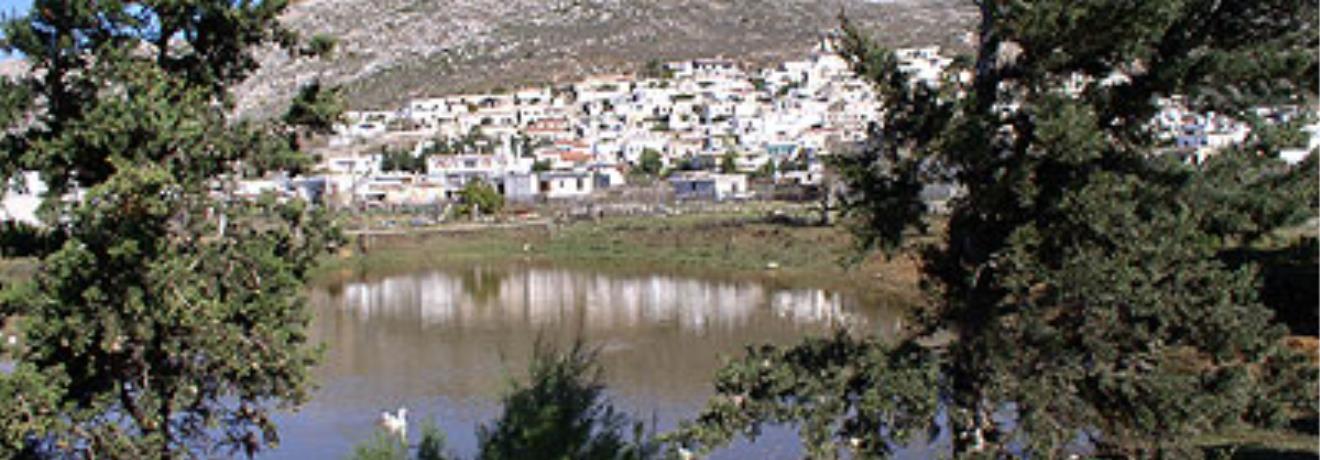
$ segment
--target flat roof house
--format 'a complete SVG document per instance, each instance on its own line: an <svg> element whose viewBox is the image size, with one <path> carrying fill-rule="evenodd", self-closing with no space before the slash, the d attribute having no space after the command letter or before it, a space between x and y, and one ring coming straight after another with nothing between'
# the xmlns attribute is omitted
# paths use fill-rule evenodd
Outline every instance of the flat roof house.
<svg viewBox="0 0 1320 460"><path fill-rule="evenodd" d="M548 199L568 199L587 197L595 190L595 177L591 172L581 171L548 171L537 174L539 184L536 190Z"/></svg>
<svg viewBox="0 0 1320 460"><path fill-rule="evenodd" d="M669 180L677 200L699 200L722 201L737 199L745 199L750 196L746 174L715 174L703 171L675 174Z"/></svg>

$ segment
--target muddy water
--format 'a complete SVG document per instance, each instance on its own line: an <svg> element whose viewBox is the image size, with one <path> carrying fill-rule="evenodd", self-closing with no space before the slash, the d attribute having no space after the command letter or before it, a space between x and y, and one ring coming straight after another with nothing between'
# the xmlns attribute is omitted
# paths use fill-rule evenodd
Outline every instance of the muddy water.
<svg viewBox="0 0 1320 460"><path fill-rule="evenodd" d="M838 324L890 332L899 326L899 311L886 305L864 305L846 293L809 289L781 289L757 282L698 279L662 274L642 276L532 267L468 267L349 283L315 290L309 295L315 314L313 337L328 347L316 374L321 386L301 412L280 417L283 444L264 458L344 458L355 444L371 437L381 410L407 406L413 443L424 419L434 421L447 433L452 450L468 458L476 452L475 426L491 421L498 413L498 399L509 379L521 375L537 337L564 343L580 336L600 351L612 400L626 411L657 422L662 431L695 414L712 392L710 383L722 356L738 355L746 344L795 342L806 335L827 333ZM800 455L791 430L771 430L755 444L741 443L716 456L724 458L792 458Z"/></svg>

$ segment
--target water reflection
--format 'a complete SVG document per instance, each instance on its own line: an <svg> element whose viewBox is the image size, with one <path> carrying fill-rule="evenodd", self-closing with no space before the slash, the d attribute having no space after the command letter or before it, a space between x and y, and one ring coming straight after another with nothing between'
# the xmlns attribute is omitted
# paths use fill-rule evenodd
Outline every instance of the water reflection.
<svg viewBox="0 0 1320 460"><path fill-rule="evenodd" d="M730 330L746 327L765 305L769 305L776 316L798 324L826 325L864 322L864 317L846 312L842 294L812 289L770 291L762 285L748 282L716 282L671 276L624 277L535 268L512 273L505 269L475 268L458 272L435 272L374 282L348 283L343 289L342 299L333 299L365 321L378 316L401 316L416 315L423 325L462 328L517 324L537 328L566 325L581 326L584 333L644 327L659 323L673 323L685 332L703 333L711 329Z"/></svg>
<svg viewBox="0 0 1320 460"><path fill-rule="evenodd" d="M329 346L323 362L316 371L321 387L303 412L283 419L284 444L268 458L319 458L344 456L354 443L370 436L376 415L383 409L408 405L411 418L438 420L459 452L467 455L475 451L474 424L494 417L498 397L510 377L520 373L538 336L563 342L580 335L601 350L611 395L620 406L636 414L656 416L663 430L679 419L694 415L711 393L710 383L721 357L740 353L747 344L795 342L805 335L826 333L835 325L846 324L872 328L891 328L898 318L890 309L859 306L851 295L808 289L778 289L754 282L706 280L660 274L639 276L533 267L476 267L421 273L314 290L308 295L316 314L313 338ZM751 446L743 446L729 453L730 458L757 456L793 444L789 435Z"/></svg>

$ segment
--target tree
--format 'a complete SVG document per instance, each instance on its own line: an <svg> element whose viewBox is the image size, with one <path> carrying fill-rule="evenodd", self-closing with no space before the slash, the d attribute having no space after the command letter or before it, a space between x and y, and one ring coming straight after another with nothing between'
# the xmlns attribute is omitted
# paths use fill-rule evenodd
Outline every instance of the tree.
<svg viewBox="0 0 1320 460"><path fill-rule="evenodd" d="M479 214L496 214L503 208L504 202L503 196L483 180L478 178L468 182L459 193L460 199L465 206L460 209L460 213L465 215L474 211Z"/></svg>
<svg viewBox="0 0 1320 460"><path fill-rule="evenodd" d="M668 68L665 63L657 59L648 60L642 70L641 77L649 79L667 80L673 78L673 71Z"/></svg>
<svg viewBox="0 0 1320 460"><path fill-rule="evenodd" d="M314 81L299 89L298 93L292 101L283 119L286 124L305 127L313 134L331 134L335 124L342 121L341 114L345 111L345 106L342 96L337 89L324 87L320 81Z"/></svg>
<svg viewBox="0 0 1320 460"><path fill-rule="evenodd" d="M875 84L886 110L864 150L840 161L839 170L848 185L848 215L861 242L868 247L899 249L907 232L924 230L920 190L929 181L952 181L968 191L953 204L943 242L922 249L924 280L932 303L917 315L918 325L906 343L948 330L954 337L941 347L845 347L821 360L790 359L821 346L813 343L757 353L765 372L722 373L717 400L678 436L707 446L768 421L794 419L825 435L807 436L808 448L828 457L840 443L879 456L905 441L894 434L940 426L928 411L875 402L870 381L852 377L879 364L881 375L934 367L955 455L1059 457L1071 452L1130 457L1198 455L1189 441L1196 434L1238 424L1278 426L1293 409L1315 414L1315 374L1279 343L1284 331L1260 302L1255 269L1225 263L1223 253L1272 230L1315 215L1314 167L1284 167L1261 125L1243 146L1226 150L1204 164L1191 164L1161 153L1150 127L1158 98L1186 94L1197 109L1213 109L1249 120L1247 109L1260 105L1313 103L1317 76L1316 4L1278 1L1012 2L980 2L977 56L955 61L948 75L969 73L970 82L948 77L937 87L911 81L888 52L845 23L843 49L858 73ZM799 398L799 391L747 391L743 404L760 409L738 419L723 400L769 381L810 388L813 399ZM924 400L927 389L907 384L880 401Z"/></svg>
<svg viewBox="0 0 1320 460"><path fill-rule="evenodd" d="M819 225L826 226L832 225L831 214L838 210L839 204L840 187L838 175L829 167L820 169L818 182L815 187L817 205L820 213Z"/></svg>
<svg viewBox="0 0 1320 460"><path fill-rule="evenodd" d="M940 406L938 355L909 341L896 349L875 338L860 339L841 331L830 338L809 338L794 347L749 346L746 355L725 365L717 374L715 385L717 393L697 420L683 424L671 440L681 445L698 449L727 444L738 436L757 436L764 425L772 423L796 423L809 458L831 458L837 455L835 444L836 439L862 457L882 456L926 433Z"/></svg>
<svg viewBox="0 0 1320 460"><path fill-rule="evenodd" d="M478 429L479 458L485 460L514 459L642 459L659 457L659 445L647 435L644 424L630 422L627 416L619 412L605 399L600 367L596 352L587 350L579 340L566 350L559 351L538 342L529 365L528 383L514 383L511 392L504 397L502 415L491 425L484 425ZM630 427L632 432L632 440L626 434Z"/></svg>
<svg viewBox="0 0 1320 460"><path fill-rule="evenodd" d="M652 176L659 175L664 166L662 157L660 152L646 147L643 151L638 164L639 169L645 174Z"/></svg>
<svg viewBox="0 0 1320 460"><path fill-rule="evenodd" d="M719 168L720 172L724 174L732 174L738 172L737 165L736 166L737 152L730 151L722 155L721 158Z"/></svg>
<svg viewBox="0 0 1320 460"><path fill-rule="evenodd" d="M300 137L337 115L331 110L292 109L282 122L235 121L228 116L233 106L229 89L255 70L254 48L275 42L298 55L296 37L278 24L284 1L99 2L36 0L29 14L4 23L5 48L25 55L32 72L0 83L0 121L7 127L0 141L4 180L23 170L38 171L50 190L43 197L39 269L31 281L7 286L0 296L0 318L19 319L26 347L15 354L15 370L0 375L0 457L162 458L242 452L250 455L279 441L271 411L297 406L308 398L309 368L319 354L309 341L301 288L317 258L340 240L326 214L297 200L237 199L236 181L277 169L297 173L311 164L299 150ZM316 86L299 94L303 102L330 101L333 90Z"/></svg>
<svg viewBox="0 0 1320 460"><path fill-rule="evenodd" d="M427 158L431 155L424 149L420 155L415 155L411 152L405 149L398 149L387 147L382 147L380 151L381 159L381 169L384 171L407 172L414 173L425 172Z"/></svg>

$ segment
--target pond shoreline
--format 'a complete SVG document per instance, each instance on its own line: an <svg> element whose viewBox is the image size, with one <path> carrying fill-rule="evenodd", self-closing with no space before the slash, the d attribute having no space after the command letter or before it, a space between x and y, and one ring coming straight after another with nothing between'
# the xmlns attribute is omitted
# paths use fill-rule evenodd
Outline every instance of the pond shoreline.
<svg viewBox="0 0 1320 460"><path fill-rule="evenodd" d="M618 217L561 224L543 223L524 225L467 225L446 230L431 230L355 237L339 255L327 258L312 275L313 286L374 279L421 270L480 265L552 266L627 274L662 273L734 281L753 281L786 288L817 288L846 291L867 299L884 299L914 307L920 304L919 267L912 252L888 257L877 254L865 255L856 249L850 235L843 228L777 222L750 214L727 213L658 217Z"/></svg>

